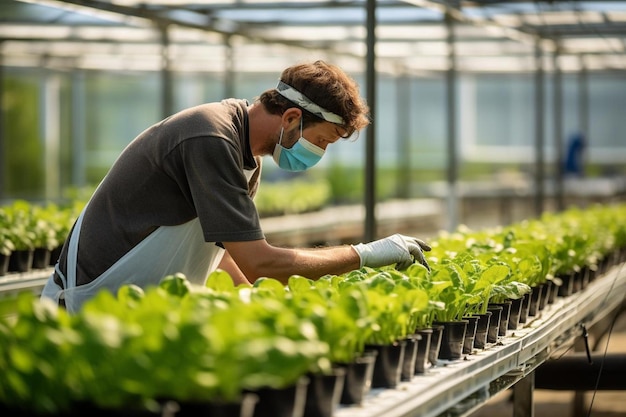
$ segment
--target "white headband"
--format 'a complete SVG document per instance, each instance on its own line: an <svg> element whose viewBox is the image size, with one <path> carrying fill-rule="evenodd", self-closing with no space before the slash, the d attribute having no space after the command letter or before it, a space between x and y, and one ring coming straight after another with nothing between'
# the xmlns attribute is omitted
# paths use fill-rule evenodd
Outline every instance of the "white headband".
<svg viewBox="0 0 626 417"><path fill-rule="evenodd" d="M283 82L280 80L276 88L279 94L295 104L301 107L326 121L337 124L342 125L344 124L344 120L338 115L324 109L312 101L294 88Z"/></svg>

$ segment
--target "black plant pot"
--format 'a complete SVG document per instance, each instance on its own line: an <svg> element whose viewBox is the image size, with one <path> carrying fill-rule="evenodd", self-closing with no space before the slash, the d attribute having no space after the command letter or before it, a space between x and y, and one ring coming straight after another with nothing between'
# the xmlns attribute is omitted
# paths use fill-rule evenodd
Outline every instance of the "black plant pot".
<svg viewBox="0 0 626 417"><path fill-rule="evenodd" d="M463 347L462 352L465 354L471 354L473 349L477 328L479 317L475 316L468 316L463 319L468 321L467 329L465 335Z"/></svg>
<svg viewBox="0 0 626 417"><path fill-rule="evenodd" d="M424 329L418 329L416 332L422 337L418 342L418 346L416 355L415 366L415 374L421 374L425 373L429 363L428 358L430 349L431 339L433 332L432 328L428 328Z"/></svg>
<svg viewBox="0 0 626 417"><path fill-rule="evenodd" d="M344 364L346 372L342 393L341 394L340 403L346 405L361 404L364 397L369 391L371 387L375 363L378 352L374 350L365 350L363 354L350 363Z"/></svg>
<svg viewBox="0 0 626 417"><path fill-rule="evenodd" d="M33 254L32 269L43 269L49 267L51 253L49 249L45 248L35 248Z"/></svg>
<svg viewBox="0 0 626 417"><path fill-rule="evenodd" d="M475 314L478 318L476 332L474 340L474 348L480 349L484 349L486 345L488 332L491 320L492 313L488 311L483 314Z"/></svg>
<svg viewBox="0 0 626 417"><path fill-rule="evenodd" d="M588 282L590 283L594 281L597 278L598 274L598 270L597 266L589 266L587 269ZM624 260L620 262L618 260L618 264L619 263L626 261L626 259L624 259Z"/></svg>
<svg viewBox="0 0 626 417"><path fill-rule="evenodd" d="M401 367L401 381L410 381L415 374L415 365L417 354L418 347L421 335L417 334L413 334L406 338L406 343L405 350Z"/></svg>
<svg viewBox="0 0 626 417"><path fill-rule="evenodd" d="M607 272L609 264L608 259L608 257L601 258L603 259L598 260L598 272L600 275L604 275Z"/></svg>
<svg viewBox="0 0 626 417"><path fill-rule="evenodd" d="M573 293L575 293L580 292L583 288L583 283L584 269L581 269L573 273Z"/></svg>
<svg viewBox="0 0 626 417"><path fill-rule="evenodd" d="M431 343L429 348L428 359L431 365L432 366L436 366L440 351L441 347L443 328L445 326L437 324L433 324L432 327Z"/></svg>
<svg viewBox="0 0 626 417"><path fill-rule="evenodd" d="M375 362L374 371L372 379L372 388L395 388L401 380L401 373L406 344L406 340L400 340L393 344L385 345L369 345L365 348L377 350L378 354Z"/></svg>
<svg viewBox="0 0 626 417"><path fill-rule="evenodd" d="M457 320L459 321L442 322L436 323L443 325L441 344L438 359L447 360L459 360L462 356L463 346L468 323L468 320Z"/></svg>
<svg viewBox="0 0 626 417"><path fill-rule="evenodd" d="M540 309L539 309L541 297L543 296L543 286L539 285L533 287L530 295L530 304L529 308L528 315L534 317L538 317L540 314Z"/></svg>
<svg viewBox="0 0 626 417"><path fill-rule="evenodd" d="M12 252L9 260L9 264L8 271L21 273L28 272L32 269L34 250L17 250Z"/></svg>
<svg viewBox="0 0 626 417"><path fill-rule="evenodd" d="M508 328L508 323L510 319L510 316L512 304L509 300L501 303L495 303L489 304L498 307L502 307L502 315L501 313L499 328L498 332L498 336L505 336Z"/></svg>
<svg viewBox="0 0 626 417"><path fill-rule="evenodd" d="M542 289L542 293L540 298L539 301L539 311L543 311L548 304L548 300L550 296L550 294L552 290L552 282L548 280L548 281L545 282L541 284Z"/></svg>
<svg viewBox="0 0 626 417"><path fill-rule="evenodd" d="M54 413L39 413L32 410L25 406L21 407L13 405L0 404L0 416L21 417L73 417L70 413L61 411Z"/></svg>
<svg viewBox="0 0 626 417"><path fill-rule="evenodd" d="M177 417L195 417L200 416L223 417L253 417L255 412L255 407L259 400L257 395L252 393L243 393L239 402L182 402L178 404L178 411L170 414Z"/></svg>
<svg viewBox="0 0 626 417"><path fill-rule="evenodd" d="M547 303L550 304L554 304L556 300L558 293L560 285L557 281L549 281L550 283L550 290L547 299Z"/></svg>
<svg viewBox="0 0 626 417"><path fill-rule="evenodd" d="M521 308L522 310L523 296L522 298L516 299L511 300L511 304L509 318L507 325L508 330L514 330L518 329L520 320Z"/></svg>
<svg viewBox="0 0 626 417"><path fill-rule="evenodd" d="M487 311L492 313L488 330L487 337L487 343L495 343L498 341L500 325L501 318L502 316L503 308L499 306L488 306Z"/></svg>
<svg viewBox="0 0 626 417"><path fill-rule="evenodd" d="M0 254L0 276L5 276L8 271L10 255L8 255Z"/></svg>
<svg viewBox="0 0 626 417"><path fill-rule="evenodd" d="M335 367L330 374L312 375L309 376L310 382L307 388L307 392L304 413L304 417L332 417L335 408L339 403L345 381L346 367Z"/></svg>
<svg viewBox="0 0 626 417"><path fill-rule="evenodd" d="M254 417L301 417L304 412L309 381L308 377L301 377L296 383L288 387L280 389L266 387L251 391L258 396L258 401L254 409Z"/></svg>
<svg viewBox="0 0 626 417"><path fill-rule="evenodd" d="M107 408L88 402L79 402L72 404L67 411L63 411L53 414L35 414L30 417L38 416L59 417L84 417L82 416L96 417L157 417L177 414L180 409L179 405L172 401L167 401L160 404L155 405L154 409L150 409L131 406L122 406L115 408ZM19 414L6 414L16 416Z"/></svg>
<svg viewBox="0 0 626 417"><path fill-rule="evenodd" d="M581 289L586 289L588 285L591 281L590 274L590 268L589 266L585 266L582 271L582 278Z"/></svg>
<svg viewBox="0 0 626 417"><path fill-rule="evenodd" d="M572 295L574 291L574 273L559 275L560 280L561 278L562 284L558 290L558 296L565 297Z"/></svg>
<svg viewBox="0 0 626 417"><path fill-rule="evenodd" d="M520 313L519 322L519 323L523 324L527 322L528 320L530 304L532 290L531 288L531 292L525 294L522 300L522 305Z"/></svg>

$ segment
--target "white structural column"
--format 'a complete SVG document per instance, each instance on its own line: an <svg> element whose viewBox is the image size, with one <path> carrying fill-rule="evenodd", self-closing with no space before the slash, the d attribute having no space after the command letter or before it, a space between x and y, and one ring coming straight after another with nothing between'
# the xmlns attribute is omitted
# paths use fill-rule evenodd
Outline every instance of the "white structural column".
<svg viewBox="0 0 626 417"><path fill-rule="evenodd" d="M39 114L41 119L40 126L41 132L40 137L43 139L45 176L45 197L50 200L58 198L60 191L60 169L59 165L60 131L60 97L61 81L59 75L49 70L44 67L41 88L40 110Z"/></svg>

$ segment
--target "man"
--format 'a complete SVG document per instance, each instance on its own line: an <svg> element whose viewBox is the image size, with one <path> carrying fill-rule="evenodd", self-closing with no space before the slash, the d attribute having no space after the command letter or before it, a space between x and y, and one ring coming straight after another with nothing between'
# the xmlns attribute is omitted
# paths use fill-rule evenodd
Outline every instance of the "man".
<svg viewBox="0 0 626 417"><path fill-rule="evenodd" d="M422 251L431 249L419 239L398 235L367 244L311 249L292 249L272 246L265 240L252 198L258 185L262 156L271 155L280 168L294 171L307 169L319 161L329 145L368 126L368 107L359 95L357 84L340 69L321 61L293 66L283 71L277 88L265 92L251 105L245 100L229 99L184 110L148 128L127 146L99 186L76 222L62 251L59 261L42 294L58 302L70 311L77 311L84 301L105 288L115 293L122 284L133 283L142 287L156 284L166 275L181 272L193 283L203 284L209 272L219 267L229 273L236 284L253 282L260 277L271 277L286 282L289 276L296 274L315 279L327 274L339 274L365 266L375 267L394 264L404 268L416 259L426 265Z"/></svg>

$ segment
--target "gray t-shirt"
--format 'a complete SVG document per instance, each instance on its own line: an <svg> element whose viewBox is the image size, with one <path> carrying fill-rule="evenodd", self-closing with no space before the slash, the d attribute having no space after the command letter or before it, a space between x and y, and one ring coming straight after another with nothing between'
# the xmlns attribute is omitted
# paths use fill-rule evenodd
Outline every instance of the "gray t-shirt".
<svg viewBox="0 0 626 417"><path fill-rule="evenodd" d="M206 242L247 241L264 239L258 215L251 197L258 183L258 174L248 183L243 171L256 169L259 174L261 159L253 157L249 144L248 101L229 99L221 102L205 104L184 110L150 127L133 140L121 154L91 199L84 216L79 243L77 274L77 284L84 284L98 277L125 254L160 226L180 225L198 216ZM61 252L60 269L66 276L67 243Z"/></svg>

